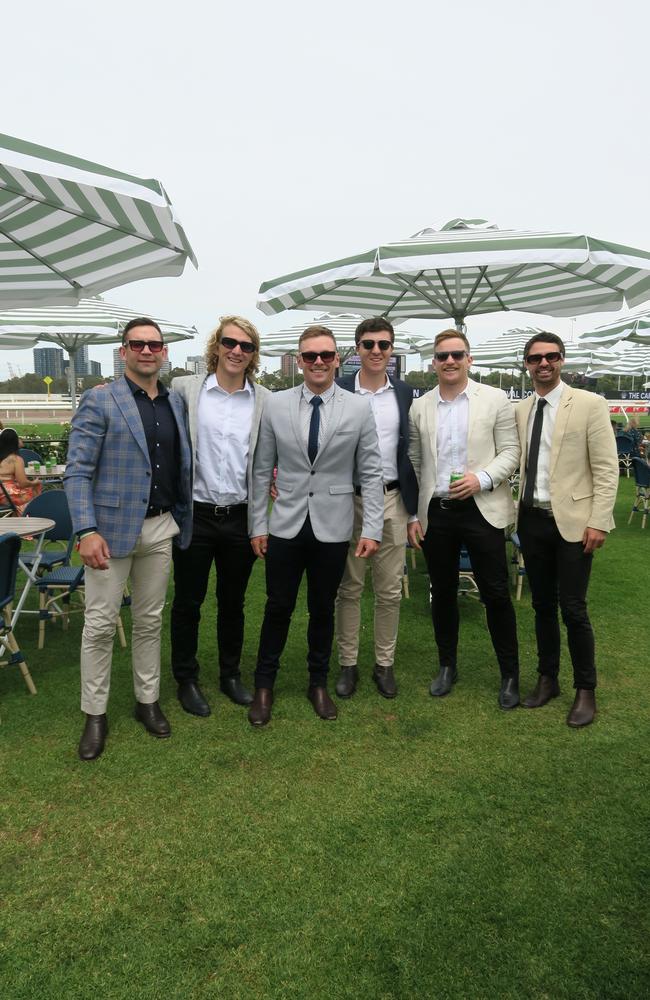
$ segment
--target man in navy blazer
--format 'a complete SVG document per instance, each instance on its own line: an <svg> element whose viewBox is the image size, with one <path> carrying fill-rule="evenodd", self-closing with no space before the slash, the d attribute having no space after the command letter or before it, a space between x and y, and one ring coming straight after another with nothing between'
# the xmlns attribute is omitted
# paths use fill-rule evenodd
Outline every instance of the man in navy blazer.
<svg viewBox="0 0 650 1000"><path fill-rule="evenodd" d="M191 538L191 453L183 400L160 383L157 377L167 353L159 326L151 319L137 318L125 326L120 353L125 362L125 375L108 386L86 392L72 421L65 484L74 529L79 538L79 552L85 567L85 618L81 651L81 708L87 715L79 747L81 760L93 760L103 752L107 731L106 707L108 702L114 633L126 581L130 576L132 599L132 660L136 702L135 716L154 737L169 737L170 727L158 704L160 677L160 634L171 559L172 539L185 548Z"/></svg>
<svg viewBox="0 0 650 1000"><path fill-rule="evenodd" d="M397 689L393 668L398 631L408 517L417 513L418 491L417 480L408 455L409 435L409 413L414 390L404 382L387 376L387 368L393 352L394 331L390 322L383 317L374 317L362 321L354 332L361 367L357 374L338 378L339 386L370 401L376 424L383 467L384 525L381 545L370 560L357 558L355 551L361 527L362 504L358 485L355 506L355 524L345 570L336 601L336 634L341 672L336 687L337 694L344 698L353 696L358 680L358 655L360 620L360 604L368 561L371 565L375 603L374 626L375 664L372 676L380 694L387 698L396 697Z"/></svg>

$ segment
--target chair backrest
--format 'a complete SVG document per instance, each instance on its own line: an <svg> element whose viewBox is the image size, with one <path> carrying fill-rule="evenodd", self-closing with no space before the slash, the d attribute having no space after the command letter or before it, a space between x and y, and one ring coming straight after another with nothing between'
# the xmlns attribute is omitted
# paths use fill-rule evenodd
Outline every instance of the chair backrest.
<svg viewBox="0 0 650 1000"><path fill-rule="evenodd" d="M69 541L73 536L73 528L66 495L62 489L49 490L34 498L24 507L23 516L28 516L49 518L55 521L55 525L45 535L45 539L53 541Z"/></svg>
<svg viewBox="0 0 650 1000"><path fill-rule="evenodd" d="M31 461L37 461L42 464L42 459L40 455L35 451L31 449L27 448L20 448L18 453L25 463L26 464Z"/></svg>
<svg viewBox="0 0 650 1000"><path fill-rule="evenodd" d="M21 540L15 533L0 534L0 610L14 600L15 584Z"/></svg>
<svg viewBox="0 0 650 1000"><path fill-rule="evenodd" d="M617 454L619 455L627 455L632 453L636 450L633 438L628 433L622 433L616 436Z"/></svg>
<svg viewBox="0 0 650 1000"><path fill-rule="evenodd" d="M646 488L650 486L650 466L641 457L633 457L632 460L634 474L637 486Z"/></svg>
<svg viewBox="0 0 650 1000"><path fill-rule="evenodd" d="M4 517L18 514L17 508L6 489L3 482L0 479L0 517Z"/></svg>

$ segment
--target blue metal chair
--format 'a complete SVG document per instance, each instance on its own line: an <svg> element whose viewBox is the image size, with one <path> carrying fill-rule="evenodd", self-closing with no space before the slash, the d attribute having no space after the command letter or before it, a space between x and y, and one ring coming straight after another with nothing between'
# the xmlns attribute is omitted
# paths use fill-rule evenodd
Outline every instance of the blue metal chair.
<svg viewBox="0 0 650 1000"><path fill-rule="evenodd" d="M43 462L42 457L35 451L31 449L27 448L19 448L18 453L23 460L25 464L31 461L37 461L40 465Z"/></svg>
<svg viewBox="0 0 650 1000"><path fill-rule="evenodd" d="M83 565L67 565L58 567L40 577L37 583L39 594L39 627L38 648L43 650L45 642L45 627L47 622L61 616L63 631L68 630L70 613L84 610L85 586L85 569ZM118 613L116 625L117 634L122 648L126 648L127 644L122 620ZM125 587L125 595L122 602L123 607L131 604ZM71 599L77 593L80 602L72 607Z"/></svg>
<svg viewBox="0 0 650 1000"><path fill-rule="evenodd" d="M469 596L475 597L480 599L479 589L475 579L468 551L464 545L462 545L459 558L459 582L458 593Z"/></svg>
<svg viewBox="0 0 650 1000"><path fill-rule="evenodd" d="M519 537L516 531L512 531L507 540L513 545L513 551L510 560L513 570L513 583L515 587L516 600L520 601L523 587L523 581L526 575L526 571Z"/></svg>
<svg viewBox="0 0 650 1000"><path fill-rule="evenodd" d="M9 658L0 660L0 666L17 665L22 674L30 694L36 694L36 688L33 682L28 666L19 647L11 626L11 606L14 600L15 592L15 584L21 540L16 534L12 533L0 534L0 609L1 613L0 628L0 655L4 655L6 649L10 654Z"/></svg>
<svg viewBox="0 0 650 1000"><path fill-rule="evenodd" d="M646 525L646 520L649 512L650 496L650 466L644 460L639 457L633 457L631 461L636 482L636 492L633 506L628 521L628 526L631 522L634 514L638 512L642 512L642 530Z"/></svg>
<svg viewBox="0 0 650 1000"><path fill-rule="evenodd" d="M619 462L619 472L624 472L629 479L632 462L632 458L637 450L634 443L632 436L623 432L615 436L616 443Z"/></svg>
<svg viewBox="0 0 650 1000"><path fill-rule="evenodd" d="M16 506L10 496L5 487L3 482L0 479L0 518L3 518L13 516L17 516L18 512Z"/></svg>
<svg viewBox="0 0 650 1000"><path fill-rule="evenodd" d="M65 543L51 549L44 549L41 554L38 570L39 574L53 569L57 566L69 566L75 540L66 494L63 490L50 490L32 499L24 508L24 516L42 517L49 518L55 521L55 525L45 534L45 544L52 542ZM29 552L24 552L22 558L24 564L31 567L37 557Z"/></svg>

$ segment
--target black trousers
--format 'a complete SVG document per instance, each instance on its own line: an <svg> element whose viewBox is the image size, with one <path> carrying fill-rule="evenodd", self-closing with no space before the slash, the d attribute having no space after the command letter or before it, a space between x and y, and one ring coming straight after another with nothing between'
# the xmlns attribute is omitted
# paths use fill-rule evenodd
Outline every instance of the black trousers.
<svg viewBox="0 0 650 1000"><path fill-rule="evenodd" d="M567 542L561 537L554 519L521 506L518 525L518 532L534 609L539 673L550 676L557 676L560 665L560 632L558 614L558 603L566 630L574 677L574 688L594 689L596 685L595 648L593 631L588 615L586 598L593 557L585 554L582 542Z"/></svg>
<svg viewBox="0 0 650 1000"><path fill-rule="evenodd" d="M434 634L441 667L456 667L459 624L458 600L459 558L462 543L467 548L476 582L485 607L489 632L502 675L518 677L519 665L515 614L510 595L504 531L491 525L482 515L473 499L449 502L442 509L434 498L428 508L428 525L423 544L423 549L431 582L431 608Z"/></svg>
<svg viewBox="0 0 650 1000"><path fill-rule="evenodd" d="M220 674L222 678L239 675L244 632L244 601L246 589L255 559L247 531L247 504L240 504L223 516L216 516L212 505L195 502L193 514L193 534L190 546L185 550L173 549L175 593L171 611L171 636L172 670L177 683L199 680L199 664L196 658L201 607L205 598L212 564L216 565L216 592L217 606L216 629Z"/></svg>
<svg viewBox="0 0 650 1000"><path fill-rule="evenodd" d="M255 682L256 688L273 688L288 635L290 623L303 574L307 575L307 597L309 620L307 633L308 647L307 660L311 686L326 686L334 631L334 608L336 595L344 572L349 546L348 542L334 543L320 542L315 536L308 516L299 533L292 540L270 535L266 557L266 577L267 599L259 646Z"/></svg>

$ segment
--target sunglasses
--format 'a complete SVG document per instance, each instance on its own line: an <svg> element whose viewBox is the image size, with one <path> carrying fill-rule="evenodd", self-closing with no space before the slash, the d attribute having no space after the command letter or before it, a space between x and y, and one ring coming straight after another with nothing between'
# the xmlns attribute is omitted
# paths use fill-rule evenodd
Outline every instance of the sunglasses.
<svg viewBox="0 0 650 1000"><path fill-rule="evenodd" d="M229 350L234 350L238 345L244 354L251 354L254 352L255 348L254 344L250 342L244 342L228 336L222 336L220 344Z"/></svg>
<svg viewBox="0 0 650 1000"><path fill-rule="evenodd" d="M557 363L562 357L561 352L556 351L552 352L549 352L545 354L529 354L525 360L528 364L538 365L544 360L550 363Z"/></svg>
<svg viewBox="0 0 650 1000"><path fill-rule="evenodd" d="M307 363L312 364L316 362L319 356L323 363L330 363L336 358L336 351L332 350L325 350L320 352L310 351L301 352L301 358Z"/></svg>
<svg viewBox="0 0 650 1000"><path fill-rule="evenodd" d="M444 362L450 357L455 361L461 361L468 353L464 350L455 350L451 351L442 351L433 353L436 361Z"/></svg>
<svg viewBox="0 0 650 1000"><path fill-rule="evenodd" d="M390 340L383 340L375 341L367 339L364 339L359 342L365 350L370 351L376 346L382 351L387 351L393 346Z"/></svg>
<svg viewBox="0 0 650 1000"><path fill-rule="evenodd" d="M125 342L124 346L129 348L134 352L140 354L146 346L152 354L160 353L165 345L161 340L155 340L149 341L134 339Z"/></svg>

